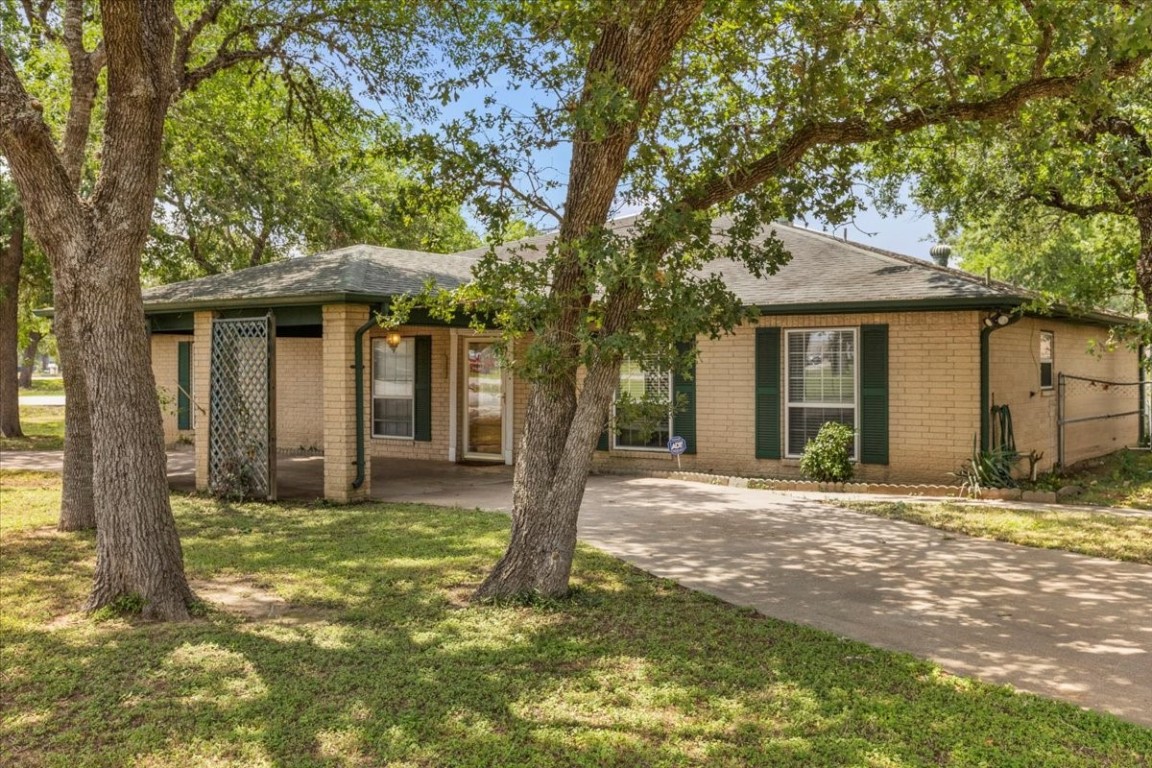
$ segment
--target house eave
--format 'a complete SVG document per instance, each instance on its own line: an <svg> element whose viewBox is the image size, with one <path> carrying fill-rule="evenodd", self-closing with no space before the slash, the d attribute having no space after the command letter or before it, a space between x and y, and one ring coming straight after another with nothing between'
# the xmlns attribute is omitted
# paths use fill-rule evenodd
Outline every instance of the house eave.
<svg viewBox="0 0 1152 768"><path fill-rule="evenodd" d="M974 310L997 311L1011 311L1025 308L1024 315L1031 317L1052 317L1096 324L1108 327L1119 325L1136 325L1140 320L1129 316L1095 311L1079 312L1067 307L1055 306L1047 312L1027 311L1028 299L1018 296L982 297L954 297L938 299L891 300L754 305L761 316L850 314L876 312L929 312Z"/></svg>

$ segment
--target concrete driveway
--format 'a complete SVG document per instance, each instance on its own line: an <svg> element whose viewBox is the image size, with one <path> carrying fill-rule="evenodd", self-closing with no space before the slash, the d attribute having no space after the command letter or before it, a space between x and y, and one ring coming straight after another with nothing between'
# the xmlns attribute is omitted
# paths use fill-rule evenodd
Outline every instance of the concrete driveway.
<svg viewBox="0 0 1152 768"><path fill-rule="evenodd" d="M811 499L786 494L658 479L601 476L590 478L579 526L580 539L654 574L772 616L935 661L946 670L1098 709L1152 727L1152 567L987 541L848 511ZM441 477L399 479L374 485L374 496L385 499L508 510L511 502L510 478L494 474L485 482L452 483Z"/></svg>
<svg viewBox="0 0 1152 768"><path fill-rule="evenodd" d="M856 513L796 495L658 479L600 476L590 478L579 526L580 539L652 573L777 618L802 623L865 642L931 659L951 672L1000 683L1104 711L1152 727L1152 567L987 541ZM511 505L511 477L507 468L395 461L373 463L373 496L380 499L508 510ZM280 459L281 497L317 492L322 458ZM192 453L170 454L169 471L174 487L191 486ZM31 467L9 454L2 465Z"/></svg>
<svg viewBox="0 0 1152 768"><path fill-rule="evenodd" d="M1152 726L1152 567L987 541L865 515L784 494L655 479L594 478L582 510L580 539L655 574L780 619L806 624L875 645L931 659L947 670L1073 702Z"/></svg>

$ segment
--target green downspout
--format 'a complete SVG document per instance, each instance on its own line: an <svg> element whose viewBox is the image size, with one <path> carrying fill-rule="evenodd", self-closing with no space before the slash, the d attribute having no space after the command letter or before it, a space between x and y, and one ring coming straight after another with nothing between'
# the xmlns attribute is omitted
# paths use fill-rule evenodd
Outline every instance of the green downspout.
<svg viewBox="0 0 1152 768"><path fill-rule="evenodd" d="M365 481L365 447L364 424L364 383L363 340L364 334L377 325L374 310L370 309L370 319L356 330L354 337L354 362L353 367L355 374L356 446L356 475L351 485L353 490L359 489Z"/></svg>
<svg viewBox="0 0 1152 768"><path fill-rule="evenodd" d="M997 310L993 313L1009 317L1008 322L1002 325L995 324L991 326L983 325L983 320L980 335L980 387L981 421L980 435L981 439L981 450L986 451L990 450L991 428L990 357L990 337L993 331L1008 327L1021 319L1021 315L1008 315L1006 310Z"/></svg>

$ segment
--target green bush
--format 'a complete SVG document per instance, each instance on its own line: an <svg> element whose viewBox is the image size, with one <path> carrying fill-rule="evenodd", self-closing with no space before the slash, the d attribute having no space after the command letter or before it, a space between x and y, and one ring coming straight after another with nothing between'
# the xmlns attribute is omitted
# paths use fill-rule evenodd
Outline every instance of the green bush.
<svg viewBox="0 0 1152 768"><path fill-rule="evenodd" d="M854 439L854 430L850 427L836 422L826 422L821 427L816 437L807 444L800 460L800 468L804 475L811 480L828 483L839 483L846 482L852 478L854 468L849 456Z"/></svg>

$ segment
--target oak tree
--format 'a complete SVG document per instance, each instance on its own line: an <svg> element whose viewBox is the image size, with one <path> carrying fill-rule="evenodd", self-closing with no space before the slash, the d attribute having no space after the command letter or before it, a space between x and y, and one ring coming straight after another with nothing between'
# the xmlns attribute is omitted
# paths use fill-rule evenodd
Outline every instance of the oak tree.
<svg viewBox="0 0 1152 768"><path fill-rule="evenodd" d="M181 548L168 498L163 437L140 292L140 266L156 196L167 116L175 100L222 72L240 68L254 77L277 77L288 87L293 106L306 107L320 84L358 84L366 96L404 101L419 96L417 66L425 50L418 8L374 0L336 0L314 4L233 0L105 0L97 4L80 0L4 2L5 29L0 34L0 147L22 200L28 228L51 262L55 291L56 329L69 404L88 398L91 471L78 467L76 484L65 471L66 498L87 476L97 532L96 572L87 608L96 609L127 595L141 596L145 617L185 619L192 596L184 575ZM22 70L45 50L60 52L68 61L68 78L30 92L34 79ZM53 132L44 115L64 113L63 129ZM83 440L66 433L66 444L76 448Z"/></svg>
<svg viewBox="0 0 1152 768"><path fill-rule="evenodd" d="M1005 121L1031 102L1065 97L1137 71L1152 44L1148 4L1018 0L922 2L819 0L803 3L639 0L635 2L502 2L475 23L490 22L482 55L456 61L461 82L508 83L506 102L497 93L446 126L442 176L479 191L474 204L496 229L510 214L531 212L556 226L544 253L494 252L480 265L475 282L452 299L503 330L506 341L527 339L515 364L532 385L515 473L512 533L506 552L476 593L480 598L567 592L579 510L597 439L605 428L624 357L662 368L684 362L676 343L726 332L747 316L720 276L725 258L739 260L758 276L769 273L786 257L776 240L759 236L765 223L807 212L835 221L850 215L856 203L853 187L863 145L893 140L934 125ZM625 206L644 208L628 231L611 225L613 213ZM554 172L558 157L567 157L566 172ZM722 231L712 225L723 214Z"/></svg>
<svg viewBox="0 0 1152 768"><path fill-rule="evenodd" d="M998 275L1038 289L1051 299L1076 306L1108 306L1137 313L1152 310L1152 68L1147 63L1133 77L1106 83L1066 101L1033 104L992 132L960 126L940 129L903 147L895 164L916 174L915 192L920 204L938 217L940 233L956 240L967 267L981 270L992 267Z"/></svg>

